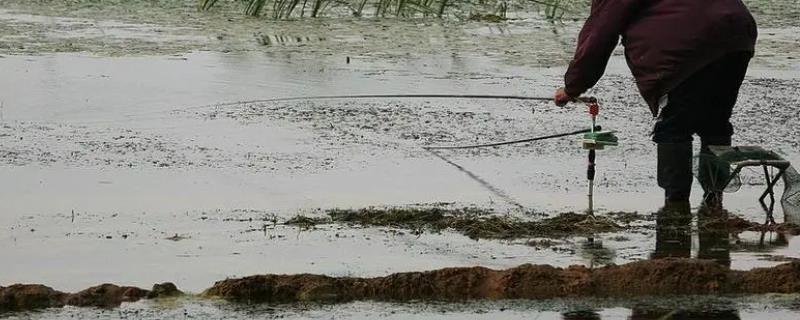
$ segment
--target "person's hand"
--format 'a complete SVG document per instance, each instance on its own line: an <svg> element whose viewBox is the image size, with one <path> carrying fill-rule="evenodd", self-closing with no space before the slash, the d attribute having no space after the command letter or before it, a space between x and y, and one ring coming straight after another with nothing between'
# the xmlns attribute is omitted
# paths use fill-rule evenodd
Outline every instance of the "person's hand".
<svg viewBox="0 0 800 320"><path fill-rule="evenodd" d="M562 107L566 105L566 104L575 100L576 99L568 95L563 87L562 87L558 89L557 89L554 96L554 103L558 106Z"/></svg>

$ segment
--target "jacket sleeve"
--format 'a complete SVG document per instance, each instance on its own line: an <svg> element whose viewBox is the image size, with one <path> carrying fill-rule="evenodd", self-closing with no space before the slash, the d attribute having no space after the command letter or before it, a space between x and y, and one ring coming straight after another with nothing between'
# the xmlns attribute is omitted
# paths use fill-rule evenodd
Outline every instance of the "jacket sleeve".
<svg viewBox="0 0 800 320"><path fill-rule="evenodd" d="M640 0L593 0L590 16L585 23L579 35L577 49L565 75L565 92L572 97L578 97L597 83L605 71L610 56L617 45L621 34L628 24L630 18L636 14Z"/></svg>

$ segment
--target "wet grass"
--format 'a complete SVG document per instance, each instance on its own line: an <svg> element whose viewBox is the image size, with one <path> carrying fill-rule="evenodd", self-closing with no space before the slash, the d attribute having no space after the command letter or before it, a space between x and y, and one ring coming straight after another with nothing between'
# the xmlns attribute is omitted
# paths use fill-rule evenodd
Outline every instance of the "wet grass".
<svg viewBox="0 0 800 320"><path fill-rule="evenodd" d="M331 223L330 219L323 217L311 217L300 215L298 215L286 221L284 224L289 225L296 226L302 229L312 229L314 226L322 224Z"/></svg>
<svg viewBox="0 0 800 320"><path fill-rule="evenodd" d="M610 212L600 216L590 217L583 213L567 212L551 217L533 220L525 219L484 209L470 207L454 209L435 207L399 207L392 208L334 209L326 211L326 216L311 216L298 215L288 220L284 224L298 227L304 230L312 229L319 225L336 223L364 227L385 227L409 230L417 236L426 232L436 233L448 230L460 233L472 239L499 239L508 240L532 238L542 238L549 239L576 236L591 236L596 234L632 230L643 227L648 228L655 218L655 215L644 215L634 212ZM800 234L800 226L788 223L768 225L743 219L737 216L726 213L719 216L708 216L703 212L698 227L705 232L718 232L736 234L746 231L774 232L795 235ZM689 228L690 216L675 217L676 221L669 221L670 217L662 218L661 223L670 226L677 224ZM629 241L630 239L620 236L614 241ZM535 240L532 245L539 244Z"/></svg>
<svg viewBox="0 0 800 320"><path fill-rule="evenodd" d="M201 9L204 10L208 10L212 8L217 2L219 0L202 0L202 2L200 4Z"/></svg>
<svg viewBox="0 0 800 320"><path fill-rule="evenodd" d="M289 220L284 224L297 226L304 229L308 229L320 224L341 223L357 226L372 227L387 227L411 230L415 234L452 230L474 239L514 239L544 237L548 238L587 235L598 233L619 231L624 229L615 219L604 217L590 217L585 214L570 212L539 220L526 220L508 215L499 215L491 211L474 208L448 209L439 208L367 208L363 209L335 209L327 212L327 217L310 217L299 215Z"/></svg>
<svg viewBox="0 0 800 320"><path fill-rule="evenodd" d="M621 211L619 212L609 212L608 215L614 220L618 223L627 225L635 222L640 221L652 220L655 216L642 215L637 212L627 212Z"/></svg>
<svg viewBox="0 0 800 320"><path fill-rule="evenodd" d="M587 2L579 0L522 0L518 1L498 0L482 0L477 2L469 0L243 0L245 6L244 13L249 16L261 16L268 10L273 19L289 19L295 17L318 17L324 15L329 9L338 13L346 12L356 17L370 16L375 17L435 17L442 18L449 15L466 17L471 20L498 22L505 20L510 6L517 8L535 6L547 19L554 20L560 19L573 8L577 5L586 7ZM200 0L200 10L209 10L218 5L219 0Z"/></svg>

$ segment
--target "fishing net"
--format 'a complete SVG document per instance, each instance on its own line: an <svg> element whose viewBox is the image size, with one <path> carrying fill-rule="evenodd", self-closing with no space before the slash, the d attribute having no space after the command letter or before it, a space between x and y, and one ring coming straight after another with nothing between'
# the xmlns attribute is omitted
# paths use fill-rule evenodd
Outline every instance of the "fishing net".
<svg viewBox="0 0 800 320"><path fill-rule="evenodd" d="M693 169L695 176L705 192L723 192L732 193L738 191L741 186L741 175L737 174L732 176L731 163L724 160L711 153L703 152L694 157Z"/></svg>
<svg viewBox="0 0 800 320"><path fill-rule="evenodd" d="M760 147L742 147L712 146L705 150L701 150L700 154L694 158L694 172L703 189L708 192L735 192L739 190L743 182L748 185L762 185L766 183L760 164L756 165L743 166L737 171L736 167L747 161L786 161L774 152L766 150ZM770 175L776 174L774 167L768 167Z"/></svg>
<svg viewBox="0 0 800 320"><path fill-rule="evenodd" d="M694 172L705 192L737 192L742 185L767 186L768 182L766 177L773 178L783 170L782 181L784 185L784 190L781 200L787 222L800 223L800 174L784 159L774 152L758 147L745 147L711 146L695 157L694 166Z"/></svg>
<svg viewBox="0 0 800 320"><path fill-rule="evenodd" d="M790 166L786 171L783 178L785 189L781 201L784 210L786 222L800 225L800 173L792 167Z"/></svg>

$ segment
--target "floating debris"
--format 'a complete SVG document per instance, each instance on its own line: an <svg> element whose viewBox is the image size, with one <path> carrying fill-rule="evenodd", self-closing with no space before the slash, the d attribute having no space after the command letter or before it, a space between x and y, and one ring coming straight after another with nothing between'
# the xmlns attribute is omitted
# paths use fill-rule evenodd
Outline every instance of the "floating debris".
<svg viewBox="0 0 800 320"><path fill-rule="evenodd" d="M189 239L192 237L181 235L180 235L176 233L175 235L165 238L165 240L175 241L177 241L175 242Z"/></svg>

